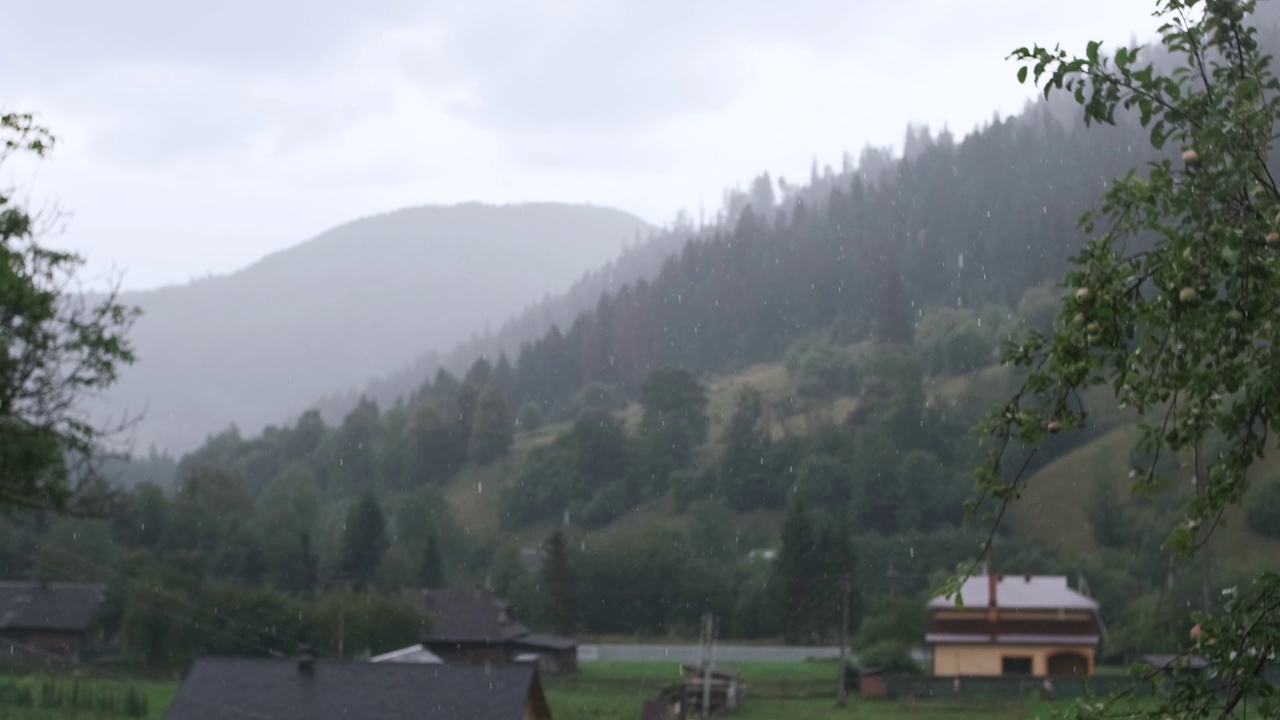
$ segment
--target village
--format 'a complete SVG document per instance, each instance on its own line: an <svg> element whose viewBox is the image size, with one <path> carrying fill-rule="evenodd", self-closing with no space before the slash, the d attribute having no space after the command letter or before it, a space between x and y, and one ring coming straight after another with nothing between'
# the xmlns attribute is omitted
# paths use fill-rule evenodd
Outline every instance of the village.
<svg viewBox="0 0 1280 720"><path fill-rule="evenodd" d="M1096 601L1069 585L1067 577L989 574L968 578L957 600L937 597L928 602L928 627L915 652L921 663L913 672L858 666L856 648L717 644L710 615L701 645L580 644L577 639L533 632L514 616L506 602L480 586L417 591L413 597L432 618L431 631L398 649L363 658L322 657L303 644L289 657L204 657L185 669L164 714L142 713L135 716L187 720L241 717L293 719L314 718L532 720L586 717L569 702L556 714L547 689L556 688L560 700L573 698L573 689L614 687L633 707L622 713L614 703L607 712L647 720L753 716L750 706L828 708L819 717L891 716L909 706L911 714L997 707L1033 697L1048 709L1084 695L1136 686L1141 693L1155 693L1154 683L1128 679L1119 665L1103 668L1098 655L1106 634ZM111 656L112 639L94 632L94 619L103 609L104 587L91 583L0 582L0 707L16 686L14 677L111 678L113 665L93 659ZM1206 659L1191 652L1127 658L1161 676L1204 672ZM31 705L58 702L48 691ZM593 666L611 666L613 678L595 672ZM672 668L665 680L652 671L661 666ZM1280 665L1269 669L1274 682L1280 679ZM788 672L787 663L805 672Z"/></svg>

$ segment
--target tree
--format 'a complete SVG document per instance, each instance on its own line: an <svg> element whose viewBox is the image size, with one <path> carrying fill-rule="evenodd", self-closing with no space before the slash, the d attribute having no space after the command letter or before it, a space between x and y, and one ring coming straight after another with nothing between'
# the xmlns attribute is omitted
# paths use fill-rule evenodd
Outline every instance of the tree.
<svg viewBox="0 0 1280 720"><path fill-rule="evenodd" d="M704 389L694 376L687 371L665 367L650 374L641 388L641 404L645 407L640 432L648 442L653 459L661 459L670 464L665 469L670 470L688 466L692 462L694 449L706 439L709 423L706 413L707 398Z"/></svg>
<svg viewBox="0 0 1280 720"><path fill-rule="evenodd" d="M544 420L541 412L535 404L531 403L527 403L520 408L517 417L516 424L522 432L534 432L541 428Z"/></svg>
<svg viewBox="0 0 1280 720"><path fill-rule="evenodd" d="M775 495L769 475L769 469L762 460L770 453L771 440L763 411L763 404L760 392L749 386L744 386L739 392L724 438L724 450L719 464L717 489L733 507L739 510L749 510L774 504Z"/></svg>
<svg viewBox="0 0 1280 720"><path fill-rule="evenodd" d="M376 480L377 467L374 444L378 431L379 410L377 404L372 400L362 396L356 407L346 416L339 431L339 447L341 472L348 490L359 490L370 487Z"/></svg>
<svg viewBox="0 0 1280 720"><path fill-rule="evenodd" d="M375 576L388 545L384 515L372 490L367 490L355 504L348 510L343 528L341 544L340 570L358 589L367 586Z"/></svg>
<svg viewBox="0 0 1280 720"><path fill-rule="evenodd" d="M114 384L120 367L134 362L133 350L126 336L139 312L118 302L114 289L98 301L68 289L84 259L76 254L48 249L37 242L41 219L32 215L10 188L0 188L0 505L59 512L102 512L92 501L102 496L103 483L91 464L101 440L113 429L96 427L84 419L80 402L84 397ZM17 152L42 157L53 147L54 139L46 129L35 124L31 114L0 114L0 167Z"/></svg>
<svg viewBox="0 0 1280 720"><path fill-rule="evenodd" d="M426 543L418 570L418 582L422 587L431 588L437 588L445 586L443 562L437 540L436 534L433 532L428 534Z"/></svg>
<svg viewBox="0 0 1280 720"><path fill-rule="evenodd" d="M1275 350L1280 309L1271 298L1280 280L1280 190L1269 167L1274 129L1280 116L1280 86L1247 18L1257 3L1217 0L1206 3L1158 0L1156 15L1166 21L1159 31L1172 73L1153 63L1138 66L1139 49L1120 48L1108 59L1092 41L1081 58L1038 46L1014 50L1020 82L1032 76L1048 96L1061 89L1073 94L1088 123L1114 124L1117 111L1136 107L1156 149L1168 144L1182 151L1180 162L1166 157L1151 163L1144 175L1133 170L1107 187L1100 218L1087 212L1080 224L1090 237L1065 278L1068 294L1052 338L1033 332L1009 353L1009 362L1029 370L1026 382L1007 404L995 410L980 429L995 440L979 468L980 497L969 507L993 506L993 530L1026 479L1021 468L1049 434L1086 424L1085 389L1104 384L1142 417L1139 447L1154 454L1190 452L1196 492L1184 501L1180 520L1170 528L1166 546L1182 558L1201 556L1204 585L1197 649L1227 686L1182 678L1150 714L1177 717L1228 717L1241 705L1263 717L1280 712L1280 704L1262 673L1280 642L1280 575L1263 572L1216 607L1209 587L1206 544L1223 513L1247 495L1250 466L1266 452L1268 434L1280 431L1280 395L1273 390L1280 357ZM1139 492L1169 492L1154 463L1135 478ZM1118 698L1083 708L1096 715L1133 710ZM1212 455L1201 451L1216 432L1226 437L1225 449Z"/></svg>
<svg viewBox="0 0 1280 720"><path fill-rule="evenodd" d="M793 497L784 519L780 545L774 565L774 584L780 591L784 634L788 642L794 643L803 641L813 626L814 585L819 575L818 562L815 551L815 535L802 501L797 497Z"/></svg>
<svg viewBox="0 0 1280 720"><path fill-rule="evenodd" d="M570 635L576 631L576 606L574 581L569 567L567 542L562 528L557 528L547 541L547 553L542 570L543 580L548 596L548 608L547 617L555 632Z"/></svg>
<svg viewBox="0 0 1280 720"><path fill-rule="evenodd" d="M513 434L513 425L508 404L502 392L496 385L491 383L481 393L478 399L471 428L468 452L470 458L473 462L484 463L494 460L504 455L511 445Z"/></svg>
<svg viewBox="0 0 1280 720"><path fill-rule="evenodd" d="M1280 538L1280 476L1273 476L1257 483L1249 492L1245 504L1246 518L1250 527L1257 532L1271 537Z"/></svg>

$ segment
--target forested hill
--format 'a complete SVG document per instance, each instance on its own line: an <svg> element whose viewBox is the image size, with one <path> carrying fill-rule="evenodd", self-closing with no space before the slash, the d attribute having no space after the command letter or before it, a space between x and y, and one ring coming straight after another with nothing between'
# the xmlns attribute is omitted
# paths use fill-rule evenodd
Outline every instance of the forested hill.
<svg viewBox="0 0 1280 720"><path fill-rule="evenodd" d="M173 451L185 451L232 423L254 435L266 424L286 420L327 392L400 368L429 348L452 348L489 323L498 323L522 307L616 257L626 243L647 237L653 228L632 215L607 208L550 204L493 205L471 204L411 208L350 222L231 274L151 291L124 294L123 301L140 306L144 313L131 334L138 358L107 398L115 412L148 410L135 438L141 448L152 442Z"/></svg>
<svg viewBox="0 0 1280 720"><path fill-rule="evenodd" d="M641 242L628 245L617 258L586 272L564 292L548 294L510 318L494 332L474 333L471 338L446 352L437 348L423 354L404 367L360 386L353 386L345 392L326 394L315 405L327 422L337 422L357 405L362 396L384 405L391 405L399 398L409 396L441 368L460 375L479 357L497 358L505 353L514 354L525 343L535 340L553 326L570 324L579 315L591 309L602 294L611 293L624 285L655 276L669 256L678 251L690 237L691 229L678 227L669 231L655 232Z"/></svg>

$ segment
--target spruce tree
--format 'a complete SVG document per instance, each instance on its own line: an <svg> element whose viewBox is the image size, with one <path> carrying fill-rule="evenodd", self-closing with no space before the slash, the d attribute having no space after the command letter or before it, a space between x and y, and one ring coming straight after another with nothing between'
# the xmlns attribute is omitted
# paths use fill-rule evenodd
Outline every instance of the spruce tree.
<svg viewBox="0 0 1280 720"><path fill-rule="evenodd" d="M420 586L428 588L438 588L444 586L444 571L443 562L438 545L436 533L432 532L427 535L423 554L418 567L418 579Z"/></svg>
<svg viewBox="0 0 1280 720"><path fill-rule="evenodd" d="M569 564L567 542L562 528L557 528L547 541L547 554L542 569L542 580L548 594L547 619L556 632L563 634L574 634L576 627L576 606L575 589Z"/></svg>
<svg viewBox="0 0 1280 720"><path fill-rule="evenodd" d="M348 511L342 534L340 569L345 577L358 588L366 587L375 575L388 545L384 515L372 490L367 490Z"/></svg>
<svg viewBox="0 0 1280 720"><path fill-rule="evenodd" d="M496 385L491 383L487 385L479 397L473 418L468 449L468 455L473 462L482 463L489 462L502 456L510 447L513 434L513 424L508 404L502 392Z"/></svg>

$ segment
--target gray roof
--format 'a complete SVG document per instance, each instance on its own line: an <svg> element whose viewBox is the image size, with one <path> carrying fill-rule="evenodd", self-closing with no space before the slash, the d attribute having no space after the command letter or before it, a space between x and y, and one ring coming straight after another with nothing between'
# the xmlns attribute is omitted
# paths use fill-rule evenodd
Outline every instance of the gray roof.
<svg viewBox="0 0 1280 720"><path fill-rule="evenodd" d="M0 581L0 631L6 628L40 630L84 631L88 629L94 616L104 599L104 586L98 584L53 582L44 584L33 581Z"/></svg>
<svg viewBox="0 0 1280 720"><path fill-rule="evenodd" d="M432 617L431 630L428 636L431 641L442 642L495 643L508 641L528 634L529 630L512 616L506 603L487 590L469 587L453 587L434 590L421 590L419 596L421 607Z"/></svg>
<svg viewBox="0 0 1280 720"><path fill-rule="evenodd" d="M239 717L278 720L470 720L522 720L526 701L534 690L536 674L531 665L444 665L409 663L377 663L316 660L310 670L301 669L296 659L246 658L204 658L194 664L165 716L166 720L234 720Z"/></svg>
<svg viewBox="0 0 1280 720"><path fill-rule="evenodd" d="M997 607L1011 609L1043 609L1086 610L1097 611L1099 606L1096 601L1070 588L1066 576L1038 576L1006 575L999 578L996 590ZM964 608L969 609L987 608L989 595L989 576L974 576L966 580L961 589ZM937 597L930 601L929 607L941 609L956 607L954 598Z"/></svg>
<svg viewBox="0 0 1280 720"><path fill-rule="evenodd" d="M568 650L576 648L578 644L576 640L554 635L530 633L516 638L511 642L517 645L541 649L560 650Z"/></svg>

